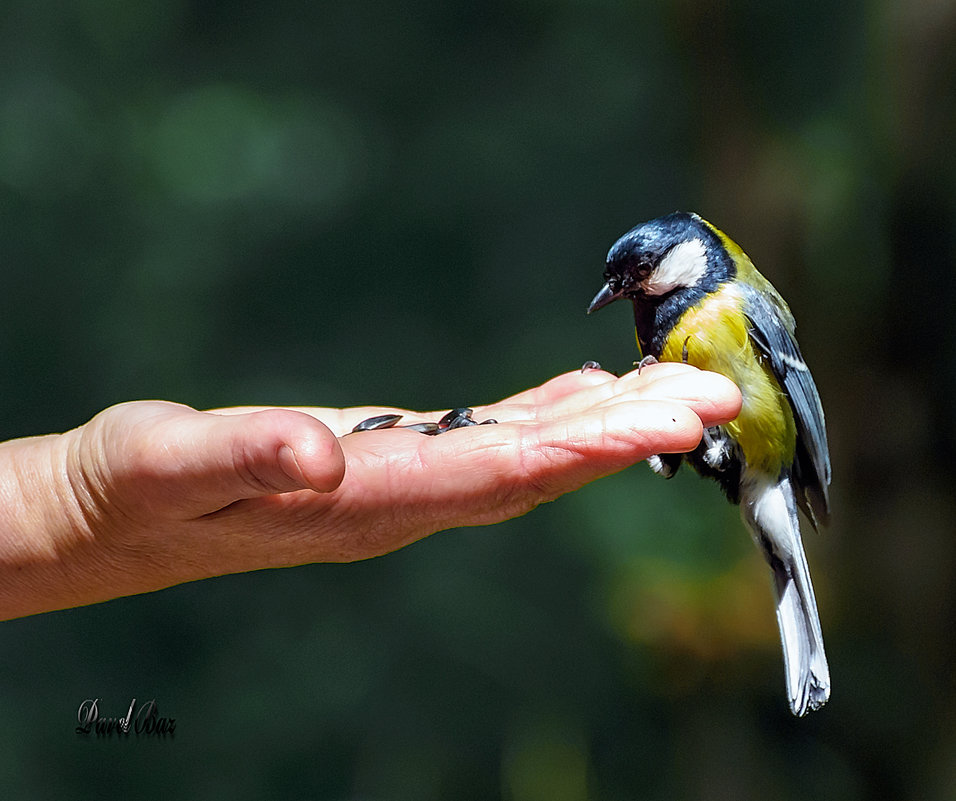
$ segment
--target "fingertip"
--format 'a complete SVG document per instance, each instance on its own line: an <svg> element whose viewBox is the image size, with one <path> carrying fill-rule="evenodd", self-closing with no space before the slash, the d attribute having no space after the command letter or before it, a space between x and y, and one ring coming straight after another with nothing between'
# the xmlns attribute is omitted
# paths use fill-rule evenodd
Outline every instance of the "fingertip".
<svg viewBox="0 0 956 801"><path fill-rule="evenodd" d="M701 439L703 427L700 417L689 407L680 403L674 403L663 401L640 401L620 404L610 410L607 423L610 428L622 428L651 448L651 452L683 452L694 449Z"/></svg>
<svg viewBox="0 0 956 801"><path fill-rule="evenodd" d="M306 489L322 492L332 491L342 482L345 469L344 455L336 437L322 422L303 412L285 409L267 409L227 418L229 426L234 426L234 448L239 477L253 477L253 486L260 485L265 493L280 493Z"/></svg>
<svg viewBox="0 0 956 801"><path fill-rule="evenodd" d="M275 452L278 465L282 472L295 483L294 489L309 489L319 492L331 492L341 484L345 473L345 457L337 437L325 424L308 414L292 410L267 410L253 414L267 417L265 425L271 428L279 443Z"/></svg>
<svg viewBox="0 0 956 801"><path fill-rule="evenodd" d="M724 375L711 372L700 372L700 388L695 399L693 399L695 412L700 416L704 424L708 427L729 422L739 415L742 405L742 394L738 386Z"/></svg>
<svg viewBox="0 0 956 801"><path fill-rule="evenodd" d="M673 401L686 405L701 418L705 426L719 425L734 419L740 412L742 398L739 388L727 377L719 373L704 371L689 365L674 363L661 363L642 370L642 377L646 376L646 383L642 386L632 388L646 396Z"/></svg>
<svg viewBox="0 0 956 801"><path fill-rule="evenodd" d="M331 492L341 484L345 475L346 465L344 453L338 440L331 431L318 421L310 418L316 425L306 436L298 438L293 444L285 444L279 450L278 455L280 466L287 475L302 482L303 487L319 492Z"/></svg>
<svg viewBox="0 0 956 801"><path fill-rule="evenodd" d="M664 417L663 443L658 452L671 453L682 453L690 451L697 447L702 437L704 426L700 417L692 408L678 404L672 404ZM668 415L671 425L667 426L666 420Z"/></svg>

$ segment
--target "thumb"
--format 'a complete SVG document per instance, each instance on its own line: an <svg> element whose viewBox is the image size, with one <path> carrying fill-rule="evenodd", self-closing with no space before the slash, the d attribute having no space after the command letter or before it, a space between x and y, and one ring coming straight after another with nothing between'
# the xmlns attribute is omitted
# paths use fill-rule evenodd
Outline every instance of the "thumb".
<svg viewBox="0 0 956 801"><path fill-rule="evenodd" d="M243 477L252 490L252 496L307 489L319 492L331 492L341 484L345 473L345 457L335 434L317 419L303 412L281 409L269 409L237 415L219 415L204 413L211 417L219 417L212 440L223 449L220 456L231 462L236 474Z"/></svg>
<svg viewBox="0 0 956 801"><path fill-rule="evenodd" d="M111 495L131 516L195 517L211 513L239 500L299 490L330 492L340 485L345 473L345 457L336 437L323 423L303 412L281 409L270 409L241 414L216 414L165 402L137 402L116 406L100 415L97 442L107 464L102 491L107 498Z"/></svg>

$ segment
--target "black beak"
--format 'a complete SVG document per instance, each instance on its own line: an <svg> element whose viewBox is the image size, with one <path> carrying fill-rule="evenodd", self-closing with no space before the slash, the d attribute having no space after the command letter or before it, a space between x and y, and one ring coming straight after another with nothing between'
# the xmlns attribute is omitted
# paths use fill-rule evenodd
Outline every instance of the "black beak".
<svg viewBox="0 0 956 801"><path fill-rule="evenodd" d="M589 314L602 308L621 297L621 293L614 290L609 283L606 283L592 300L587 309L587 313Z"/></svg>

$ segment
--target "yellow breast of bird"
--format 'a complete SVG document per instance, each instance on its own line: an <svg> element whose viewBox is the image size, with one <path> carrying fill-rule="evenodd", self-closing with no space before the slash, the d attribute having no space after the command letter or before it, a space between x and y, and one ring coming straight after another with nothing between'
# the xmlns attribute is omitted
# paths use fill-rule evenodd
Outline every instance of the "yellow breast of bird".
<svg viewBox="0 0 956 801"><path fill-rule="evenodd" d="M661 357L663 361L685 361L697 368L726 375L740 388L743 401L738 418L722 427L738 442L748 466L773 475L793 462L796 438L794 418L789 402L772 372L769 362L755 347L749 335L749 321L741 312L743 299L735 284L726 284L715 293L707 295L700 303L687 309L668 336Z"/></svg>

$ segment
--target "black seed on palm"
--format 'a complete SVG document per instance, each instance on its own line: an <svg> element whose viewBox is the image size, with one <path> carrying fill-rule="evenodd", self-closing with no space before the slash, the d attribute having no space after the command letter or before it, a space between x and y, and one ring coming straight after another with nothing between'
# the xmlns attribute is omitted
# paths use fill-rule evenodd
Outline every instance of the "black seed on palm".
<svg viewBox="0 0 956 801"><path fill-rule="evenodd" d="M458 425L452 425L455 421L461 418L470 419L473 411L470 407L459 407L451 410L442 417L438 422L439 427L443 429L451 427L458 427Z"/></svg>
<svg viewBox="0 0 956 801"><path fill-rule="evenodd" d="M419 423L411 424L401 427L403 428L419 432L420 433L428 435L434 435L440 433L441 430L438 424L433 422L423 422Z"/></svg>
<svg viewBox="0 0 956 801"><path fill-rule="evenodd" d="M360 422L352 429L352 433L364 431L384 429L393 427L402 417L402 415L394 414L386 414L369 418Z"/></svg>

